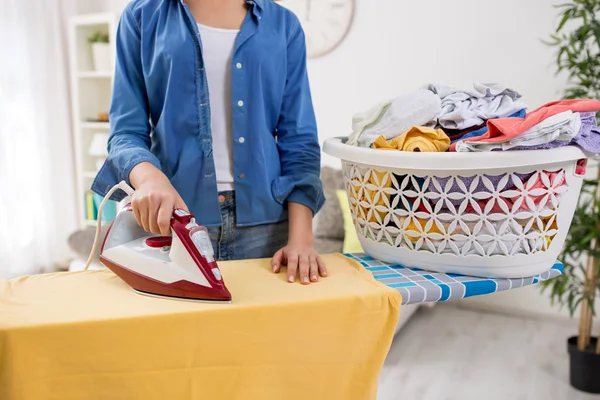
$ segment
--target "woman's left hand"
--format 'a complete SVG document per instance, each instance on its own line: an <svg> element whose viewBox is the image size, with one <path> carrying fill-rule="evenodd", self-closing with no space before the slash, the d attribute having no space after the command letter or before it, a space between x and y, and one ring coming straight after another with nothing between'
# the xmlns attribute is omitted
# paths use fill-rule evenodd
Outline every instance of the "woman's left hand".
<svg viewBox="0 0 600 400"><path fill-rule="evenodd" d="M307 284L318 282L319 277L327 277L327 270L325 264L321 258L316 252L312 244L289 242L286 246L278 251L272 258L272 268L274 273L279 273L283 265L287 265L288 282L293 283L298 275L302 284L309 285Z"/></svg>

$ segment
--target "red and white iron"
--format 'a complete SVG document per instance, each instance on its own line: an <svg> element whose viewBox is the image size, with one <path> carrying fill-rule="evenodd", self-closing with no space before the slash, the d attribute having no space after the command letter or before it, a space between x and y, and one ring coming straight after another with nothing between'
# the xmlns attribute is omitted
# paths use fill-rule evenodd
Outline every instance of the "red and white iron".
<svg viewBox="0 0 600 400"><path fill-rule="evenodd" d="M170 222L172 236L157 236L146 232L137 224L131 205L127 205L118 214L109 227L99 253L100 261L130 286L138 293L154 297L194 301L231 302L231 295L226 287L215 259L214 253L208 232L205 228L197 224L193 215L181 209L175 209ZM88 268L96 252L100 234L102 208L115 190L121 189L131 196L135 191L123 181L108 192L98 211L98 223L94 245L86 266Z"/></svg>

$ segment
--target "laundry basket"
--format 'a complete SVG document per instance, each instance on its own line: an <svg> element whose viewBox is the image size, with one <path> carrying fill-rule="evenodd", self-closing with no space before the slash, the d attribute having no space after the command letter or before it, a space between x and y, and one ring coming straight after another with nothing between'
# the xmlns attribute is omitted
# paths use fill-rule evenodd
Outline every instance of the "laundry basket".
<svg viewBox="0 0 600 400"><path fill-rule="evenodd" d="M529 277L550 269L561 251L574 214L582 184L587 155L577 147L571 146L548 150L476 153L418 153L376 150L347 145L344 138L331 138L324 143L324 152L342 160L344 179L355 227L364 251L373 258L384 261L436 272L453 273L484 277L515 278Z"/></svg>

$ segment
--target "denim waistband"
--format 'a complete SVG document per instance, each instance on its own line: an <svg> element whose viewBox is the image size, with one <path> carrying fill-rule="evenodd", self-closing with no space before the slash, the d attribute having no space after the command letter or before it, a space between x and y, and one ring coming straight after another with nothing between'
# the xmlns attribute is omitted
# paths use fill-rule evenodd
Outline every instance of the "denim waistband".
<svg viewBox="0 0 600 400"><path fill-rule="evenodd" d="M235 203L235 191L221 191L223 192L219 192L219 198L220 206L221 208L232 207Z"/></svg>

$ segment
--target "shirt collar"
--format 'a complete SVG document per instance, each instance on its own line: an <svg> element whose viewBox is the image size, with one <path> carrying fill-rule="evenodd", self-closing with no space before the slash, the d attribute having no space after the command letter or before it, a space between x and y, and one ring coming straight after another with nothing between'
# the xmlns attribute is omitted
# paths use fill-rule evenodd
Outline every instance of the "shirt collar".
<svg viewBox="0 0 600 400"><path fill-rule="evenodd" d="M260 19L264 6L264 1L266 0L246 0L246 3L252 6L253 8L253 14Z"/></svg>
<svg viewBox="0 0 600 400"><path fill-rule="evenodd" d="M262 10L264 6L264 1L266 0L246 0L246 3L258 6L261 10Z"/></svg>

